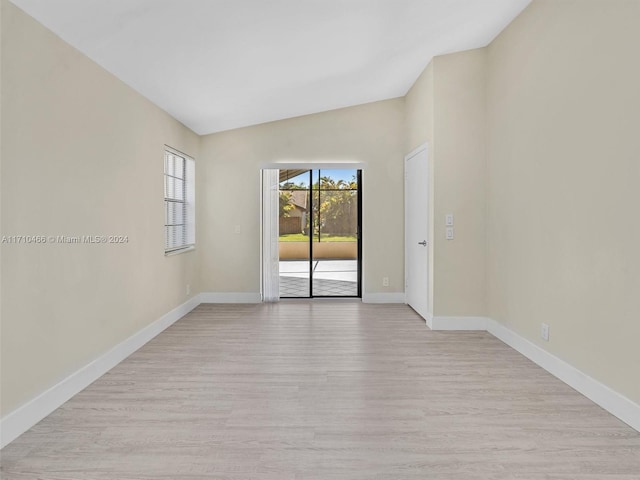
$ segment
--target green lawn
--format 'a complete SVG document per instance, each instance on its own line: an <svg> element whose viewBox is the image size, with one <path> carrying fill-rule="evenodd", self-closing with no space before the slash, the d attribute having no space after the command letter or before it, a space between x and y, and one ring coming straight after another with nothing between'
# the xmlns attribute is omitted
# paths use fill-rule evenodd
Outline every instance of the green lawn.
<svg viewBox="0 0 640 480"><path fill-rule="evenodd" d="M321 242L356 242L356 236L335 236L333 235L321 234ZM299 234L286 234L279 237L280 242L309 242L309 236L301 233ZM314 241L317 241L317 237L314 235Z"/></svg>

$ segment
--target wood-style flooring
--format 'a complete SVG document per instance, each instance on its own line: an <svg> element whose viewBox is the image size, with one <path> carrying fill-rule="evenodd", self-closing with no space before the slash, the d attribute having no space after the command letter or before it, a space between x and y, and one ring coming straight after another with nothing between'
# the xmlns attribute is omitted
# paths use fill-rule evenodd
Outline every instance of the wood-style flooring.
<svg viewBox="0 0 640 480"><path fill-rule="evenodd" d="M400 305L368 305L353 301L284 301L277 304L237 305L201 305L1 451L2 479L98 479L121 480L172 479L341 479L382 480L415 479L640 480L640 434L485 332L432 332L410 308Z"/></svg>

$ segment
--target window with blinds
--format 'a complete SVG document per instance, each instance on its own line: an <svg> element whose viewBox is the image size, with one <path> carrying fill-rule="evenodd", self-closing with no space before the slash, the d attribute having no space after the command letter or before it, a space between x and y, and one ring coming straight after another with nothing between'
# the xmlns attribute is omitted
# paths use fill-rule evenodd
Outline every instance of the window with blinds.
<svg viewBox="0 0 640 480"><path fill-rule="evenodd" d="M165 147L164 164L165 219L165 253L176 253L180 251L193 248L195 244L195 166L194 159L169 147Z"/></svg>

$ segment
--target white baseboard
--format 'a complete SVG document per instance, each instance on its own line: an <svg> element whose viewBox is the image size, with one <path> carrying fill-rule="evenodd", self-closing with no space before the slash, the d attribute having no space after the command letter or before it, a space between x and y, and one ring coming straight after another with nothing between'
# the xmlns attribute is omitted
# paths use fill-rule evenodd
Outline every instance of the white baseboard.
<svg viewBox="0 0 640 480"><path fill-rule="evenodd" d="M75 395L84 389L111 369L167 328L200 304L200 298L198 294L192 298L117 345L107 352L7 415L0 420L0 449L5 446L32 427Z"/></svg>
<svg viewBox="0 0 640 480"><path fill-rule="evenodd" d="M634 402L584 373L573 366L526 339L495 320L487 319L487 331L562 381L636 430L640 432L640 406Z"/></svg>
<svg viewBox="0 0 640 480"><path fill-rule="evenodd" d="M204 292L200 294L200 303L261 303L262 298L260 293L244 292Z"/></svg>
<svg viewBox="0 0 640 480"><path fill-rule="evenodd" d="M428 312L426 319L425 317L426 324L428 328L433 330L433 315L429 313Z"/></svg>
<svg viewBox="0 0 640 480"><path fill-rule="evenodd" d="M405 304L405 292L394 292L392 293L364 293L362 296L362 303L385 304Z"/></svg>
<svg viewBox="0 0 640 480"><path fill-rule="evenodd" d="M487 331L487 317L464 316L460 317L448 316L433 316L429 315L427 319L427 325L433 330L451 330L474 331Z"/></svg>

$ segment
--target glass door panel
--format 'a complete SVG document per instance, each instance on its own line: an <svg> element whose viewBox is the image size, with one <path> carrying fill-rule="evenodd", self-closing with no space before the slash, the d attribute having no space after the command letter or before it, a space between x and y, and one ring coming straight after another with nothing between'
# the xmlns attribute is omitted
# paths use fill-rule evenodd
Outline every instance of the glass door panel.
<svg viewBox="0 0 640 480"><path fill-rule="evenodd" d="M310 227L310 193L311 179L309 170L279 170L279 244L280 296L284 298L308 298L311 294L311 265L309 231Z"/></svg>
<svg viewBox="0 0 640 480"><path fill-rule="evenodd" d="M358 281L359 248L358 235L358 170L314 170L312 196L313 229L312 254L312 296L344 297L359 296Z"/></svg>

